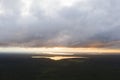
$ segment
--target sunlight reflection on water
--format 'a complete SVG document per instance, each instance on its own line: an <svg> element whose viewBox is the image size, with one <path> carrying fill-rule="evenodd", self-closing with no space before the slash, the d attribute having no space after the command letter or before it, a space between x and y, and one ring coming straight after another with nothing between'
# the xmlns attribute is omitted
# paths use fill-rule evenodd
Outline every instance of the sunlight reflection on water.
<svg viewBox="0 0 120 80"><path fill-rule="evenodd" d="M72 56L74 57L70 56L54 56L50 57L42 56L32 56L32 58L48 58L54 60L60 60L65 59L78 58L88 58L86 57L76 57Z"/></svg>

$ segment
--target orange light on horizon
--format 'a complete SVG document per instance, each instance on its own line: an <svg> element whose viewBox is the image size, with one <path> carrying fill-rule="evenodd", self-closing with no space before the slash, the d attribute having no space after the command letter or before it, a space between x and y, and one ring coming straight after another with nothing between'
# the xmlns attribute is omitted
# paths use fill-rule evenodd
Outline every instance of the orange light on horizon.
<svg viewBox="0 0 120 80"><path fill-rule="evenodd" d="M25 53L23 52L38 54L42 53L53 54L64 54L62 55L66 54L70 55L68 54L78 53L79 54L83 53L86 54L84 53L91 54L101 54L114 53L118 53L119 54L120 53L120 49L114 49L100 48L74 48L60 47L47 48L43 47L39 48L29 48L15 47L0 47L0 52L20 52Z"/></svg>
<svg viewBox="0 0 120 80"><path fill-rule="evenodd" d="M56 47L52 48L34 48L36 49L33 49L37 51L37 49L39 54L39 51L42 52L47 52L51 54L54 53L52 54L57 53L62 53L60 54L64 53L62 54L67 53L120 53L120 49L114 49L100 48L74 48L60 47ZM38 49L39 49L40 50L38 50Z"/></svg>

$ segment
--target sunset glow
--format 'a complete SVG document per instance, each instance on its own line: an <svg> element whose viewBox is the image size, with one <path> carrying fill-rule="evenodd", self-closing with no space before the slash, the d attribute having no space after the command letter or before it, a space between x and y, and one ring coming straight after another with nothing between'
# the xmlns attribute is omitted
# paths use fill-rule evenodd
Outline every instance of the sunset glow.
<svg viewBox="0 0 120 80"><path fill-rule="evenodd" d="M41 54L41 53L46 54L53 54L64 55L68 54L66 55L71 55L75 53L78 54L82 54L80 53L84 54L82 53L86 54L84 53L89 54L109 54L107 53L111 54L109 53L115 53L113 54L118 53L119 54L120 53L120 49L113 49L99 48L74 48L60 47L48 48L42 47L44 48L26 48L14 47L10 47L2 48L1 46L0 51L1 52L15 52L13 53L17 52L24 53L28 53Z"/></svg>
<svg viewBox="0 0 120 80"><path fill-rule="evenodd" d="M54 60L60 60L64 59L77 58L88 58L86 57L76 57L72 56L74 57L66 56L55 56L49 57L37 56L32 56L32 58L48 58Z"/></svg>

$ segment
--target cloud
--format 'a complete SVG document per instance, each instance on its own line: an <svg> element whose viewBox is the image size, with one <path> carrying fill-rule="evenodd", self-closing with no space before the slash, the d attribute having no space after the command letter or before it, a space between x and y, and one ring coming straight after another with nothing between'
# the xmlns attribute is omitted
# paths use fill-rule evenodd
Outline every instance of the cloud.
<svg viewBox="0 0 120 80"><path fill-rule="evenodd" d="M36 46L34 47L43 46L47 47L52 46L65 46L69 47L74 46L81 46L88 43L93 43L93 41L100 42L100 43L105 41L108 42L115 40L119 40L120 38L118 35L120 33L119 31L115 31L119 28L120 22L120 13L119 15L120 10L119 5L120 1L118 0L49 0L20 0L8 0L1 0L0 3L0 42L1 46L5 45L10 46ZM111 32L114 35L110 35ZM109 36L106 35L110 34L109 35Z"/></svg>

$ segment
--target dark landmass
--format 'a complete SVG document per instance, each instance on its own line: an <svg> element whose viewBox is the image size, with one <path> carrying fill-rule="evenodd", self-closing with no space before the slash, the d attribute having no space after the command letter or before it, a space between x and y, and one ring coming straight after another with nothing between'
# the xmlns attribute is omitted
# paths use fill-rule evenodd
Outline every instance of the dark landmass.
<svg viewBox="0 0 120 80"><path fill-rule="evenodd" d="M49 59L45 58L35 59L31 58L32 55L18 54L0 54L0 80L119 80L120 78L120 55L98 55L86 56L89 58L81 58L65 59L57 61L56 61Z"/></svg>

